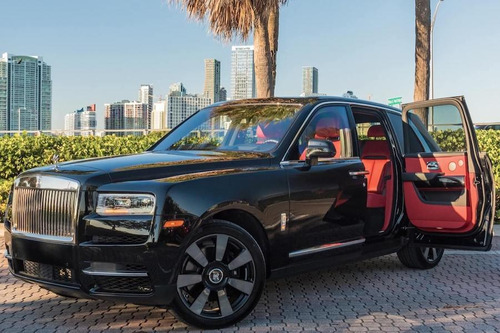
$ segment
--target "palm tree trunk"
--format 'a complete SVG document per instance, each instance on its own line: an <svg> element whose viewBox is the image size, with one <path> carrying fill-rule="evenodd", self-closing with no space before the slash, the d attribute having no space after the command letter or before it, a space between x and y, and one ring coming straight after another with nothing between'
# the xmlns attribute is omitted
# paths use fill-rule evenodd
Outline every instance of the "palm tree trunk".
<svg viewBox="0 0 500 333"><path fill-rule="evenodd" d="M420 101L429 99L430 60L430 45L431 21L430 0L415 0L415 29L416 33L415 56L415 76L414 97L414 101Z"/></svg>
<svg viewBox="0 0 500 333"><path fill-rule="evenodd" d="M276 80L277 55L278 49L279 22L279 4L277 0L276 2L272 7L269 14L268 26L269 42L270 49L271 73L271 97L275 96L274 95Z"/></svg>
<svg viewBox="0 0 500 333"><path fill-rule="evenodd" d="M268 16L256 18L254 29L254 58L256 82L257 98L266 98L272 96L271 81L271 63L269 39L268 26Z"/></svg>

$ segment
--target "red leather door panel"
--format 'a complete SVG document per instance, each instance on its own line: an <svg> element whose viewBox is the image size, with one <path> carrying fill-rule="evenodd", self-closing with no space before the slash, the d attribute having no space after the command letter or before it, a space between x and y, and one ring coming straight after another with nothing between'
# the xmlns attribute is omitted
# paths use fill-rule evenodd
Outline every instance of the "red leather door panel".
<svg viewBox="0 0 500 333"><path fill-rule="evenodd" d="M421 181L404 181L404 188L405 203L408 217L414 226L424 231L446 233L464 233L473 229L476 223L476 216L478 200L478 190L474 184L475 174L469 171L466 153L435 153L430 156L413 156L405 158L407 173L423 174L434 173L440 174L435 179L440 181L429 182Z"/></svg>

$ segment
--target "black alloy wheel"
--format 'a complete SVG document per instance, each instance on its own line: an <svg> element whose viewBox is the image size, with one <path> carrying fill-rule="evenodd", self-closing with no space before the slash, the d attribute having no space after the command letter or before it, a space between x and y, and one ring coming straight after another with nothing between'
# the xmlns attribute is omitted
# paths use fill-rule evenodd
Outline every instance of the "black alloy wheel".
<svg viewBox="0 0 500 333"><path fill-rule="evenodd" d="M438 265L442 258L444 253L444 249L440 248L421 247L417 247L407 244L402 249L397 252L398 257L402 264L410 268L425 269L429 269L434 267Z"/></svg>
<svg viewBox="0 0 500 333"><path fill-rule="evenodd" d="M185 249L181 259L176 280L177 292L174 304L175 311L184 321L195 326L203 328L221 328L232 324L244 318L256 305L262 292L265 279L265 261L261 250L258 244L248 232L238 226L228 222L219 221L203 225Z"/></svg>
<svg viewBox="0 0 500 333"><path fill-rule="evenodd" d="M420 249L425 260L430 264L440 260L444 252L444 249L432 248L427 247L423 248L424 247L420 248Z"/></svg>

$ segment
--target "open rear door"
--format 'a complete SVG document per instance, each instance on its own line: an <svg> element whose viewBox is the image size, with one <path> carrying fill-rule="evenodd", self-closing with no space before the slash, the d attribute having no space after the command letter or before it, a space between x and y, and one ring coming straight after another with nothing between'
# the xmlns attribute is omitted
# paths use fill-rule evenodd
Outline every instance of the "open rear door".
<svg viewBox="0 0 500 333"><path fill-rule="evenodd" d="M403 117L405 136L405 169L403 175L403 188L406 212L410 223L413 227L412 237L415 244L430 247L453 248L476 250L490 250L492 241L495 200L494 181L490 161L486 154L479 152L475 131L463 97L452 97L403 105Z"/></svg>

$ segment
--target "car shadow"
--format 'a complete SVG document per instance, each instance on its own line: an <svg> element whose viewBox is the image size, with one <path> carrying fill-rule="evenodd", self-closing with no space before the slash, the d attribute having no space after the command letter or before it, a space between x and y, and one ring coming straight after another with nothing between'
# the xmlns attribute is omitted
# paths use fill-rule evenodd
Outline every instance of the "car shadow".
<svg viewBox="0 0 500 333"><path fill-rule="evenodd" d="M395 327L401 330L429 331L451 325L461 325L465 328L476 328L494 321L500 314L498 307L500 294L499 263L497 256L489 255L471 257L466 255L446 255L440 265L430 270L415 270L404 267L393 254L371 260L303 274L284 279L269 281L255 310L245 319L236 325L222 331L316 330L325 332L359 327L374 328ZM62 297L19 280L9 274L4 260L0 266L0 288L3 292L0 298L0 328L7 323L27 331L38 329L54 330L84 328L97 331L120 330L135 332L166 331L200 331L177 320L171 311L156 307L123 304L94 300L80 300Z"/></svg>

